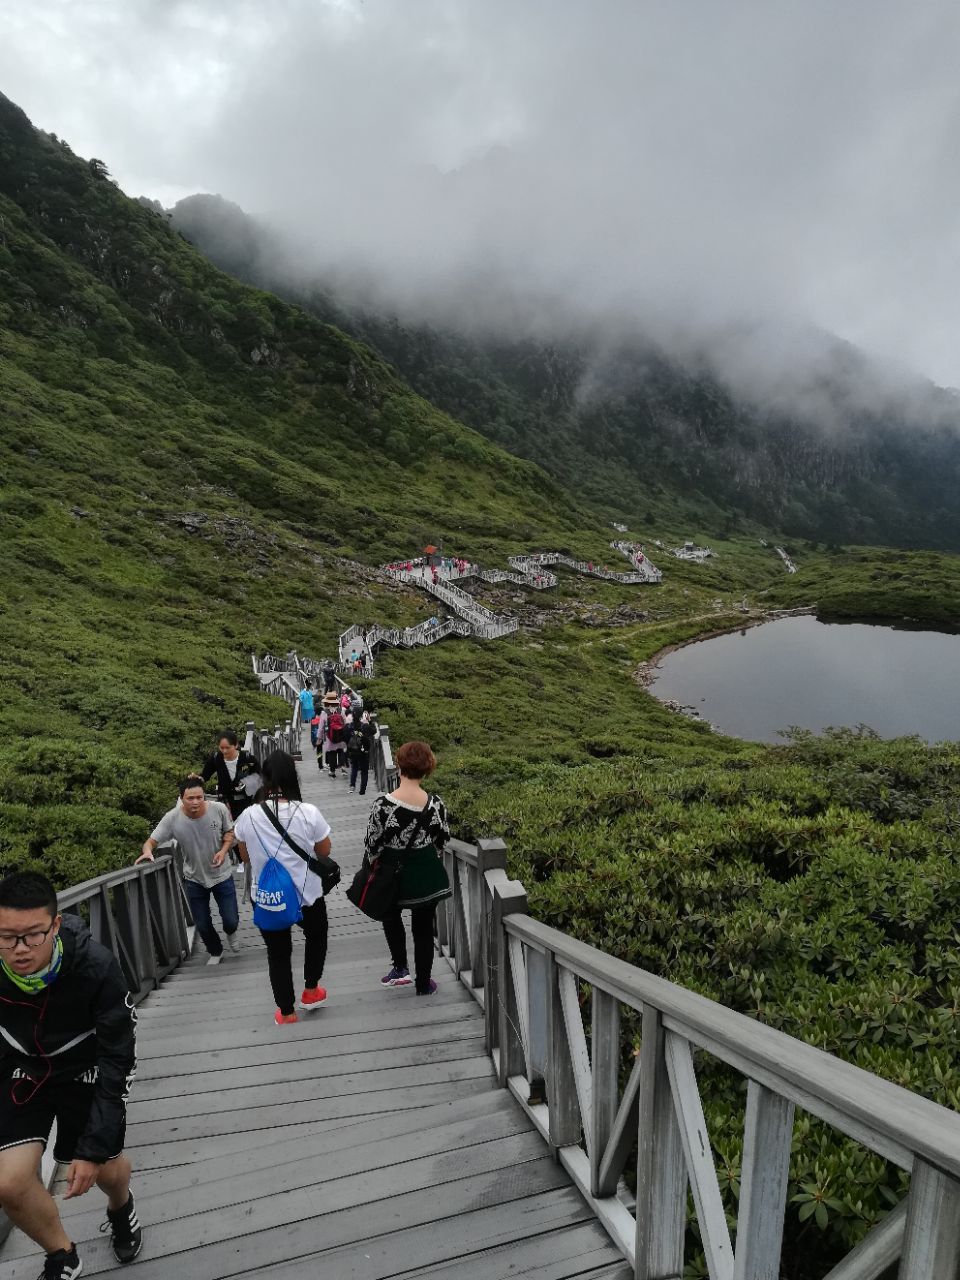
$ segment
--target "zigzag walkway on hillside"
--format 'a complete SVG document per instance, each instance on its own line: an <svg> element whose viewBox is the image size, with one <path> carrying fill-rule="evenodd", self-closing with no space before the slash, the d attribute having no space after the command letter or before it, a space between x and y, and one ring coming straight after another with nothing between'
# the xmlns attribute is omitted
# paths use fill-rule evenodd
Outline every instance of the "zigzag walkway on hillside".
<svg viewBox="0 0 960 1280"><path fill-rule="evenodd" d="M627 1280L633 1274L517 1102L498 1085L483 1039L483 1012L442 962L437 997L417 998L412 989L383 989L378 980L389 964L381 929L355 912L338 888L330 898L329 1004L290 1027L275 1027L264 949L244 906L241 919L242 951L211 970L200 953L170 976L140 1007L138 1078L129 1107L127 1149L135 1168L134 1188L145 1229L144 1251L131 1273L139 1280L209 1280L237 1276L382 1280L395 1276L499 1280L525 1274L544 1280ZM360 862L370 798L350 794L345 781L319 775L308 748L300 767L304 798L318 804L333 827L334 852L348 881ZM80 1247L85 1277L120 1270L99 1227L105 1214L96 1192L60 1204L66 1226ZM15 1232L0 1255L1 1280L36 1280L37 1247Z"/></svg>
<svg viewBox="0 0 960 1280"><path fill-rule="evenodd" d="M374 651L381 646L407 647L430 645L452 634L493 640L519 630L519 620L506 614L494 613L458 586L459 582L473 578L490 583L510 582L535 590L553 589L558 585L558 579L548 566L563 565L578 573L623 585L656 584L662 580L662 572L654 566L638 543L622 540L611 543L611 547L629 560L633 567L630 572L616 572L588 561L579 561L561 552L543 552L508 557L513 571L482 569L479 565L463 561L447 562L432 566L419 562L403 562L384 566L381 571L392 580L421 588L452 609L456 616L442 620L434 618L406 629L353 625L338 637L340 666L348 669L352 653L365 658L366 674L372 674Z"/></svg>

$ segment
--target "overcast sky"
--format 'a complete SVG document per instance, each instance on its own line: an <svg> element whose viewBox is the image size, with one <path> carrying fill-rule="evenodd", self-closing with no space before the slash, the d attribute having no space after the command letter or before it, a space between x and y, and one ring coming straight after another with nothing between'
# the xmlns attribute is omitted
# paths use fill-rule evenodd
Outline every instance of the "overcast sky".
<svg viewBox="0 0 960 1280"><path fill-rule="evenodd" d="M729 317L782 315L812 322L951 385L960 385L960 74L960 7L955 0L807 0L793 5L719 0L153 0L4 0L0 7L0 87L41 127L64 137L79 154L103 158L125 190L171 202L195 190L217 192L288 227L320 262L360 259L400 290L439 294L466 271L502 271L525 288L564 295L587 307L635 312L648 324L715 324Z"/></svg>

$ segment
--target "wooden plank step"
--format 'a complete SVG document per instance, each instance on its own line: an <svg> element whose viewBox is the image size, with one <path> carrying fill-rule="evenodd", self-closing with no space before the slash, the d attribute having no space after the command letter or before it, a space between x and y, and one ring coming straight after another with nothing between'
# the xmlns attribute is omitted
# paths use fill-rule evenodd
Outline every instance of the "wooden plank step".
<svg viewBox="0 0 960 1280"><path fill-rule="evenodd" d="M567 1176L547 1155L519 1161L516 1151L498 1150L499 1143L485 1144L488 1162L507 1159L506 1163L450 1180L463 1166L456 1156L435 1158L398 1192L396 1171L390 1166L379 1175L365 1175L335 1196L336 1182L325 1188L323 1197L307 1190L240 1205L221 1205L193 1217L153 1229L137 1265L136 1280L169 1280L173 1274L203 1280L255 1273L258 1268L381 1236L408 1226L430 1227L425 1236L437 1232L439 1223L471 1210L508 1205L530 1198L540 1202L545 1193L566 1186ZM114 1260L104 1237L83 1241L84 1277L114 1269ZM13 1260L5 1269L4 1280L36 1280L36 1256ZM574 1201L584 1204L575 1191L568 1192Z"/></svg>
<svg viewBox="0 0 960 1280"><path fill-rule="evenodd" d="M330 1101L334 1106L342 1098L362 1099L368 1094L389 1090L404 1091L441 1084L462 1083L469 1088L471 1082L488 1078L493 1073L493 1065L488 1055L481 1053L472 1057L369 1071L330 1074L322 1077L313 1074L286 1082L272 1080L268 1069L265 1080L236 1087L229 1094L229 1107L245 1115L248 1110L259 1110L267 1096L271 1108L287 1106L294 1110L315 1102ZM139 1100L129 1108L129 1121L134 1124L173 1120L180 1122L191 1117L208 1115L212 1106L210 1094L186 1090L174 1096L150 1100Z"/></svg>
<svg viewBox="0 0 960 1280"><path fill-rule="evenodd" d="M472 1080L468 1086L461 1082L431 1084L400 1091L395 1089L329 1099L318 1099L304 1102L296 1108L297 1119L304 1121L355 1116L365 1118L374 1113L401 1110L415 1110L434 1101L452 1101L466 1093L481 1092L495 1087L495 1076ZM127 1152L142 1144L153 1144L186 1136L197 1137L212 1136L235 1131L239 1118L227 1107L219 1112L209 1112L203 1116L189 1117L181 1122L160 1121L127 1124ZM259 1106L254 1113L241 1118L248 1131L267 1131L276 1125L289 1124L291 1109L288 1103ZM268 1132L262 1140L269 1140Z"/></svg>
<svg viewBox="0 0 960 1280"><path fill-rule="evenodd" d="M526 1117L511 1095L505 1091L497 1090L414 1112L397 1112L366 1119L299 1126L294 1143L285 1129L279 1139L273 1133L265 1143L259 1133L255 1138L245 1135L248 1145L243 1148L242 1163L245 1174L305 1157L320 1161L339 1158L340 1153L369 1144L404 1139L404 1135L426 1133L438 1128L450 1133L454 1127L482 1126L490 1134L499 1126L504 1126L504 1132L521 1132L530 1127ZM236 1179L238 1164L235 1151L173 1167L143 1170L138 1166L135 1176L137 1194L151 1197L157 1193L199 1186L224 1178ZM89 1204L79 1199L64 1202L62 1208L64 1219L90 1210Z"/></svg>
<svg viewBox="0 0 960 1280"><path fill-rule="evenodd" d="M194 1063L194 1072L188 1075L183 1072L153 1080L138 1080L131 1106L136 1109L148 1102L189 1094L195 1097L207 1097L209 1105L217 1095L229 1090L263 1089L272 1085L328 1079L335 1064L337 1078L361 1072L370 1080L392 1079L389 1073L397 1070L480 1059L489 1063L482 1036L474 1036L400 1048L384 1048L379 1052L340 1053L323 1058L301 1054L285 1062L275 1062L262 1066L224 1066L215 1070L204 1064L204 1055L191 1055L185 1064ZM231 1099L231 1106L243 1101L235 1095Z"/></svg>
<svg viewBox="0 0 960 1280"><path fill-rule="evenodd" d="M602 1280L602 1271L597 1275L596 1262L609 1266L613 1250L583 1200L565 1188L510 1204L463 1213L426 1231L417 1226L243 1274L271 1280L294 1280L303 1276L330 1276L342 1280L388 1280L395 1276L437 1275L457 1280L490 1280L494 1277L515 1280L582 1275L586 1266L589 1280ZM576 1265L582 1260L581 1272L563 1268L564 1253ZM535 1269L542 1260L548 1269L542 1274ZM621 1280L615 1271L609 1280Z"/></svg>
<svg viewBox="0 0 960 1280"><path fill-rule="evenodd" d="M225 1069L262 1066L294 1060L318 1060L350 1056L351 1049L357 1055L379 1055L393 1048L400 1049L451 1043L476 1037L482 1029L474 1018L465 1018L426 1026L413 1025L382 1031L359 1031L349 1036L313 1035L297 1039L284 1038L265 1045L243 1045L196 1054L188 1053L141 1059L138 1064L137 1080L133 1098L139 1097L141 1088L146 1082L212 1074Z"/></svg>
<svg viewBox="0 0 960 1280"><path fill-rule="evenodd" d="M452 1023L469 1020L475 1023L483 1019L479 1009L473 1002L447 1004L416 1000L410 992L409 998L400 1001L395 1009L384 1009L365 1026L350 1016L349 1009L337 1010L336 1006L318 1012L295 1024L279 1027L275 1025L270 1010L253 1026L245 1029L241 1044L271 1044L279 1042L294 1042L320 1035L348 1036L358 1031L400 1028L418 1024L429 1025ZM140 1038L140 1043L152 1055L167 1057L192 1052L203 1053L236 1047L239 1039L237 1029L207 1031L186 1026L179 1034L163 1033L155 1036L147 1035Z"/></svg>
<svg viewBox="0 0 960 1280"><path fill-rule="evenodd" d="M209 1209L210 1204L258 1202L279 1194L284 1195L306 1188L323 1188L318 1195L325 1196L327 1183L343 1183L347 1178L384 1169L384 1139L370 1138L361 1144L341 1144L334 1161L319 1142L288 1144L278 1150L274 1143L270 1149L270 1163L262 1164L246 1159L242 1176L238 1178L236 1163L227 1169L225 1160L218 1163L219 1174L212 1177L213 1162L206 1162L181 1183L159 1191L154 1185L149 1198L149 1221L155 1225L188 1219ZM479 1119L469 1118L396 1136L390 1163L399 1166L398 1177L405 1183L408 1164L413 1169L418 1161L466 1151L472 1161L475 1148L489 1142L522 1137L527 1127L520 1112L500 1111ZM102 1207L89 1205L69 1216L71 1234L76 1240L92 1238L103 1219ZM147 1216L147 1205L142 1192L143 1212ZM543 1151L524 1143L539 1156Z"/></svg>

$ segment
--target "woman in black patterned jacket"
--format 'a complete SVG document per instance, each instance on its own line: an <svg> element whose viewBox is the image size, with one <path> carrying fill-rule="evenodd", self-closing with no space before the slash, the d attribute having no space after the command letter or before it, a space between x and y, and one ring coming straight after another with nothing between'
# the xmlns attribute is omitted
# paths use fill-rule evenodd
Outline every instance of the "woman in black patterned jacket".
<svg viewBox="0 0 960 1280"><path fill-rule="evenodd" d="M428 744L416 741L404 744L396 754L401 781L394 792L378 797L370 813L365 842L368 859L374 861L381 856L395 858L400 862L398 907L382 920L392 963L391 970L380 980L383 986L407 986L411 981L407 958L407 940L401 910L410 909L416 991L417 995L435 995L438 986L431 976L434 953L433 929L437 903L452 893L441 855L450 834L446 808L440 797L426 793L420 783L434 771L436 760Z"/></svg>

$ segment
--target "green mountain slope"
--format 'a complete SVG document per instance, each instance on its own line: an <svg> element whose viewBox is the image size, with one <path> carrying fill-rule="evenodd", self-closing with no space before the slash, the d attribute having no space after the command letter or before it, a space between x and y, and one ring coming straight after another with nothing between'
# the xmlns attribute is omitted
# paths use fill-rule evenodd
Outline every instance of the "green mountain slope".
<svg viewBox="0 0 960 1280"><path fill-rule="evenodd" d="M548 341L508 335L481 336L388 317L295 274L276 237L219 196L192 196L172 210L173 223L225 270L292 298L343 327L381 352L421 394L516 454L534 460L591 501L622 512L634 523L669 512L711 527L733 527L742 515L800 538L960 550L960 508L953 498L960 479L960 404L954 395L919 380L910 389L885 389L886 374L849 345L825 338L818 344L816 373L804 372L805 355L797 354L796 397L819 405L819 425L762 398L752 402L735 394L713 373L707 359L690 353L684 361L661 350L655 342L611 326Z"/></svg>
<svg viewBox="0 0 960 1280"><path fill-rule="evenodd" d="M604 537L555 482L533 465L512 457L421 400L369 350L297 309L223 275L158 216L120 193L97 161L85 162L54 138L37 133L18 107L0 98L0 527L3 545L0 746L0 863L29 858L54 870L61 884L118 864L143 837L145 819L168 805L179 769L196 765L221 722L236 723L253 713L273 724L280 709L245 680L250 650L296 646L320 656L351 620L407 622L429 614L425 601L364 578L353 557L373 564L444 535L469 554L494 558L532 542L561 546L578 530L584 553L598 556Z"/></svg>

